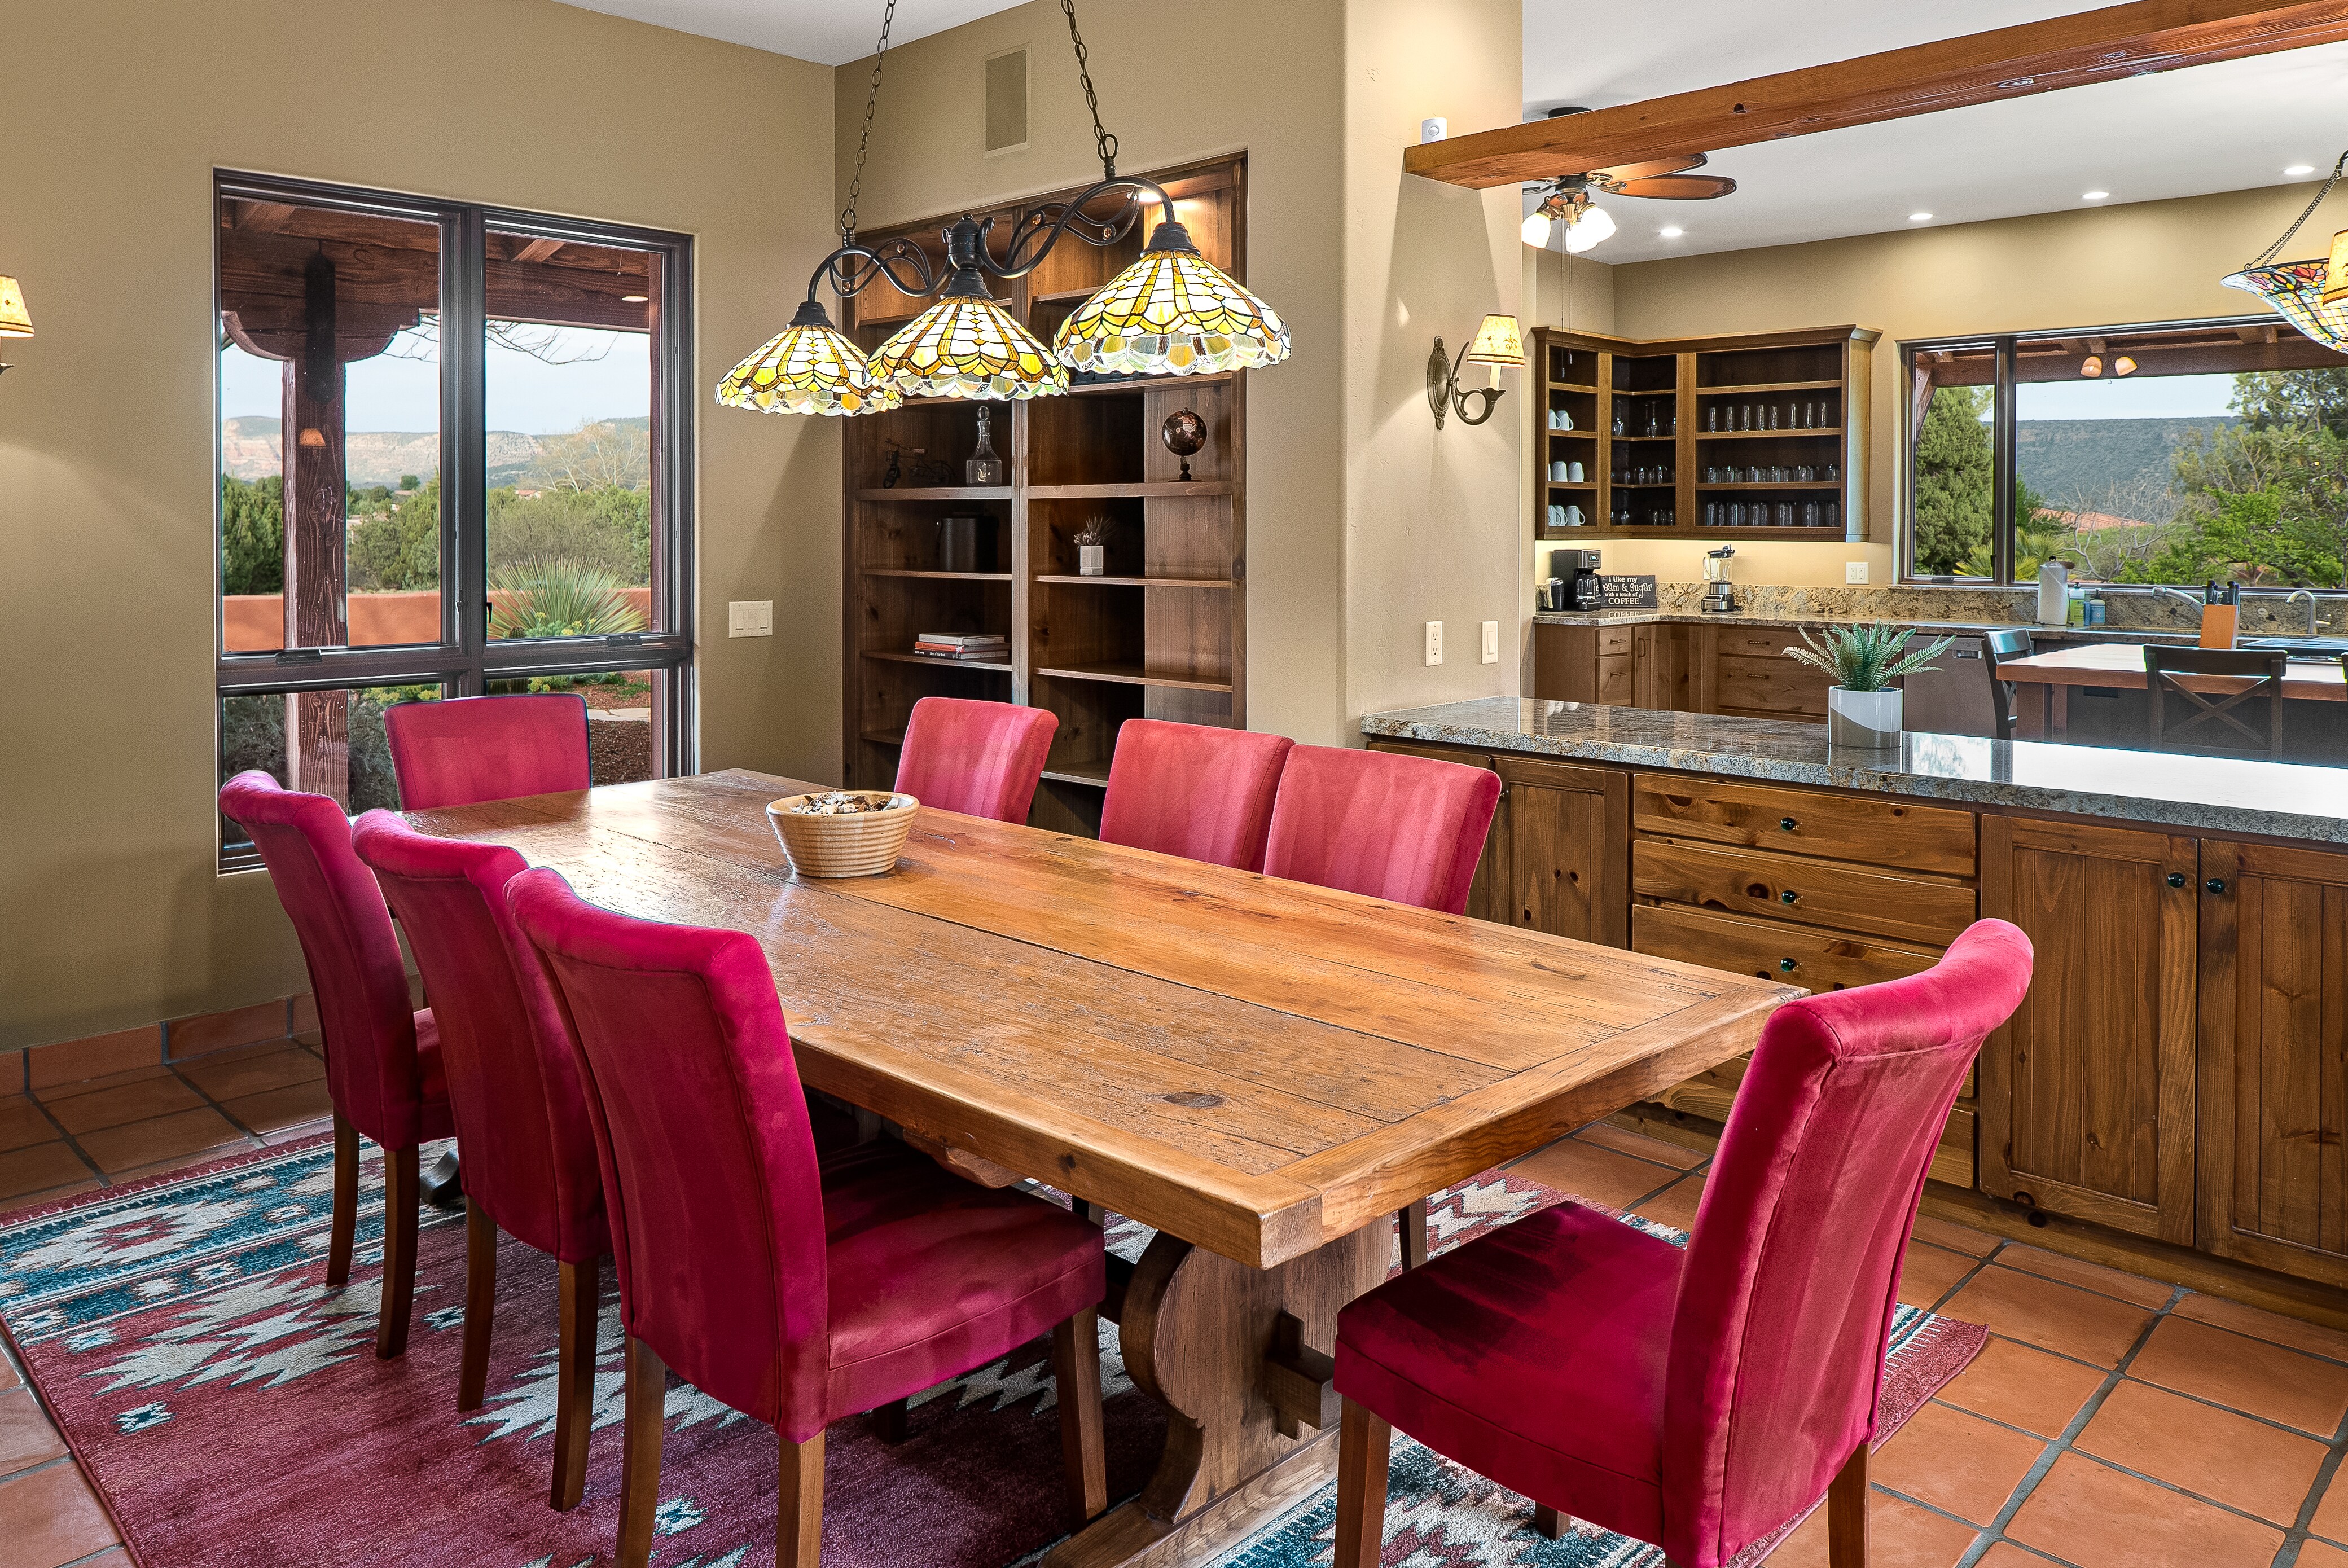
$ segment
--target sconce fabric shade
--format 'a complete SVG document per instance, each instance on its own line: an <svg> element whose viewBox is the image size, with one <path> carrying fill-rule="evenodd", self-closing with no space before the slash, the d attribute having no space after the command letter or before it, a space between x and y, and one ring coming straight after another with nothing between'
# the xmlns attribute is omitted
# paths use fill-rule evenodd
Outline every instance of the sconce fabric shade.
<svg viewBox="0 0 2348 1568"><path fill-rule="evenodd" d="M1072 370L1153 375L1211 373L1273 365L1286 358L1292 349L1287 327L1275 311L1201 256L1178 224L1161 223L1142 255L1069 316L1056 333L1053 352L1059 364Z"/></svg>
<svg viewBox="0 0 2348 1568"><path fill-rule="evenodd" d="M789 326L733 368L721 382L716 397L718 404L760 412L846 417L893 409L902 399L893 387L877 379L857 346L833 326L821 303L811 299L801 305Z"/></svg>
<svg viewBox="0 0 2348 1568"><path fill-rule="evenodd" d="M17 279L0 274L0 337L30 337L35 335L33 325Z"/></svg>
<svg viewBox="0 0 2348 1568"><path fill-rule="evenodd" d="M2348 302L2348 229L2336 232L2331 248L2326 281L2322 296L2322 304L2328 306L2338 306Z"/></svg>
<svg viewBox="0 0 2348 1568"><path fill-rule="evenodd" d="M1465 357L1465 363L1499 366L1522 366L1526 364L1520 326L1514 315L1488 314Z"/></svg>
<svg viewBox="0 0 2348 1568"><path fill-rule="evenodd" d="M2348 352L2348 294L2326 300L2327 261L2311 259L2246 268L2221 280L2224 285L2259 295L2308 337L2333 348Z"/></svg>
<svg viewBox="0 0 2348 1568"><path fill-rule="evenodd" d="M949 294L888 340L868 361L873 377L904 397L926 396L993 400L1024 400L1066 392L1067 372L1000 303L983 294Z"/></svg>

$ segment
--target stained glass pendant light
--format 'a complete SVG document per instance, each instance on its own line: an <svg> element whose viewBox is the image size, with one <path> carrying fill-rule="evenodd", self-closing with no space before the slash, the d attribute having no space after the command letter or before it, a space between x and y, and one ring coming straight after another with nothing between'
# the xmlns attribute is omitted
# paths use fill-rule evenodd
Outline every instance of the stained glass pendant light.
<svg viewBox="0 0 2348 1568"><path fill-rule="evenodd" d="M811 295L799 308L788 328L736 366L719 385L716 400L722 405L768 413L849 416L898 407L902 398L893 387L877 377L855 344L833 325L822 303Z"/></svg>
<svg viewBox="0 0 2348 1568"><path fill-rule="evenodd" d="M2348 170L2348 152L2344 152L2314 199L2284 233L2249 265L2221 280L2224 285L2259 295L2305 335L2333 349L2348 352L2348 291L2327 292L2331 259L2324 257L2278 263L2274 259Z"/></svg>
<svg viewBox="0 0 2348 1568"><path fill-rule="evenodd" d="M1288 330L1276 312L1202 257L1181 224L1169 220L1159 222L1142 255L1064 321L1055 339L1054 356L1068 369L1143 375L1181 375L1265 366L1284 360L1292 350Z"/></svg>
<svg viewBox="0 0 2348 1568"><path fill-rule="evenodd" d="M870 358L870 372L894 393L908 396L1019 401L1066 392L1067 371L1051 359L1043 344L993 297L975 267L958 267L940 300L890 338Z"/></svg>

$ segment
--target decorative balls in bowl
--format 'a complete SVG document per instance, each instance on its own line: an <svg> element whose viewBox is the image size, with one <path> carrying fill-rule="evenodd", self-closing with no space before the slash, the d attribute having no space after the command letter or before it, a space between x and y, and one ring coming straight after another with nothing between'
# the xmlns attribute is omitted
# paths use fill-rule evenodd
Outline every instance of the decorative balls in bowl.
<svg viewBox="0 0 2348 1568"><path fill-rule="evenodd" d="M796 873L809 878L849 878L879 874L891 870L908 837L920 802L912 796L889 791L827 791L788 797L770 802L767 809L770 823Z"/></svg>

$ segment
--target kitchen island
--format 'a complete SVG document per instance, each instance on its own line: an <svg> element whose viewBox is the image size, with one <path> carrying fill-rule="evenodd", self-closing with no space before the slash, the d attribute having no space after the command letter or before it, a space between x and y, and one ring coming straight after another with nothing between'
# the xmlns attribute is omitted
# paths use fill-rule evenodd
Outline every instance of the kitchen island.
<svg viewBox="0 0 2348 1568"><path fill-rule="evenodd" d="M1881 753L1831 747L1815 724L1498 697L1365 717L1370 745L1492 768L1505 787L1468 912L1485 918L1823 989L1889 979L1922 969L1975 917L2012 920L2037 945L2038 976L2020 1013L1987 1046L1933 1163L1936 1182L1975 1191L2003 1212L2074 1235L2114 1237L2335 1288L2348 1285L2348 1088L2337 1064L2348 1047L2348 775L2334 769L1914 733ZM1703 1130L1724 1119L1743 1071L1734 1063L1665 1092L1653 1113Z"/></svg>

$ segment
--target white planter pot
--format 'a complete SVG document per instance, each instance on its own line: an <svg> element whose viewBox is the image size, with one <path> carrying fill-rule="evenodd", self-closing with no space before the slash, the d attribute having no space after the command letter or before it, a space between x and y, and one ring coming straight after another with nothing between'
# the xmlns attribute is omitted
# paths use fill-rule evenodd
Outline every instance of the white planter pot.
<svg viewBox="0 0 2348 1568"><path fill-rule="evenodd" d="M1079 546L1079 575L1095 577L1106 575L1106 545Z"/></svg>
<svg viewBox="0 0 2348 1568"><path fill-rule="evenodd" d="M1875 691L1854 691L1836 685L1828 689L1828 737L1830 745L1878 748L1895 747L1900 742L1903 718L1903 693L1896 687Z"/></svg>

